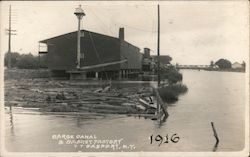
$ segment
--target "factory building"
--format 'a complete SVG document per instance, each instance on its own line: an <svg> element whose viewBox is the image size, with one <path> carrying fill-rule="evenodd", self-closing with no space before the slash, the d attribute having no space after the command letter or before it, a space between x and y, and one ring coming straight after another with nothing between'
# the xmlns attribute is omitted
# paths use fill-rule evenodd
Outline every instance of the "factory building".
<svg viewBox="0 0 250 157"><path fill-rule="evenodd" d="M125 40L124 28L119 28L119 36L118 38L97 33L85 30L81 30L81 44L80 42L81 50L80 69L77 69L77 32L73 32L65 34L48 39L40 41L39 43L47 46L48 67L51 71L53 76L61 76L75 78L84 78L107 79L136 78L141 71L142 65L142 55L139 48L129 43Z"/></svg>
<svg viewBox="0 0 250 157"><path fill-rule="evenodd" d="M144 48L144 52L142 62L142 71L147 72L155 73L153 72L157 71L157 67L158 57L157 55L151 55L150 53L150 49L148 48ZM170 56L166 55L160 55L159 60L160 58L160 66L163 67L169 66L171 63L169 62L173 59Z"/></svg>

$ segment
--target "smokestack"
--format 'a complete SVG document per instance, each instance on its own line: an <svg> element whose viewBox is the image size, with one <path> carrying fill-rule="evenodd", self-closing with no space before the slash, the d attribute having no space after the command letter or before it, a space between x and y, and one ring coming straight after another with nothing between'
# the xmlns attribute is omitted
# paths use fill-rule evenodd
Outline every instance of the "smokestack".
<svg viewBox="0 0 250 157"><path fill-rule="evenodd" d="M124 28L119 28L119 38L120 40L124 40Z"/></svg>
<svg viewBox="0 0 250 157"><path fill-rule="evenodd" d="M144 57L146 58L150 58L150 49L148 48L144 48Z"/></svg>

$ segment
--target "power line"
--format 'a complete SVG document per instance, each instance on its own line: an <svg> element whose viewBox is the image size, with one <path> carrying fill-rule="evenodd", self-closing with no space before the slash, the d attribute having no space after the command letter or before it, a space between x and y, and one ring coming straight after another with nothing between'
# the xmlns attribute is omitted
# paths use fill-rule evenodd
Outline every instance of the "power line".
<svg viewBox="0 0 250 157"><path fill-rule="evenodd" d="M100 58L99 53L97 51L96 47L94 43L94 41L92 37L92 34L89 32L88 31L91 41L92 45L94 49L94 51L97 57L99 62L102 63L101 59ZM105 70L104 69L104 67L102 67L102 69L104 72L106 77L107 80L108 78L108 76Z"/></svg>
<svg viewBox="0 0 250 157"><path fill-rule="evenodd" d="M104 63L103 62L101 59L96 47L91 33L89 32L88 31L91 41L92 45L94 49L94 51L100 64ZM108 79L108 75L107 72L106 72L104 67L102 67L102 69L104 72L107 79ZM127 58L125 57L121 54L120 54L122 58Z"/></svg>
<svg viewBox="0 0 250 157"><path fill-rule="evenodd" d="M109 29L107 30L112 34L116 34L110 29L111 28L102 21L104 20L100 20L102 19L98 17L97 14L95 14L95 13L91 8L90 10L93 14L95 17L96 15L96 17L98 20L99 21L105 26ZM103 27L102 26L102 28L103 28Z"/></svg>
<svg viewBox="0 0 250 157"><path fill-rule="evenodd" d="M153 30L149 30L136 27L122 23L115 21L117 22L111 21L115 24L113 25L116 26L119 24L120 25L126 26L126 28L127 28L140 31L145 32L149 32L154 33L158 32L155 30L154 31L152 26L152 29ZM109 31L111 34L115 34L113 30L111 30L110 26L109 26L102 21L104 20L100 20L102 19L98 17L100 16L96 16L98 15L91 9L90 10L93 14L98 20L99 21L106 27L107 27Z"/></svg>
<svg viewBox="0 0 250 157"><path fill-rule="evenodd" d="M155 33L158 31L148 30L144 29L132 26L118 22L115 23L118 23L131 29L137 30L139 31L148 32Z"/></svg>
<svg viewBox="0 0 250 157"><path fill-rule="evenodd" d="M126 28L139 31L144 32L148 32L151 34L147 34L147 37L149 38L145 38L145 42L149 45L149 41L146 39L150 38L152 32L152 36L155 33L157 33L156 29L155 31L153 25L154 24L154 20L152 18L152 25L151 30L144 29L129 25L119 22L111 20L112 22L113 24L114 22L113 26L116 27L120 28L122 26L118 26L116 25L121 25L126 27ZM100 22L106 27L107 27L109 32L113 34L114 34L114 33L111 28L111 27L104 23L102 19L91 9L89 8L90 10L93 14L98 20Z"/></svg>

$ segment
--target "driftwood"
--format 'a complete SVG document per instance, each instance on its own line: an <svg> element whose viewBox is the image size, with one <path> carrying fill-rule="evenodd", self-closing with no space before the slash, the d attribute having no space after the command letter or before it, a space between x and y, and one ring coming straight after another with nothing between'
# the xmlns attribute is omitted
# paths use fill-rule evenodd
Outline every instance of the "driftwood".
<svg viewBox="0 0 250 157"><path fill-rule="evenodd" d="M46 80L48 81L40 80L25 80L23 81L7 82L5 90L6 90L5 104L15 106L32 107L36 107L40 108L44 112L48 111L53 110L53 112L67 112L65 111L74 112L76 111L81 112L89 112L108 113L131 114L139 114L139 116L143 116L143 114L153 113L155 112L149 112L147 108L139 104L138 100L141 95L152 95L152 91L150 87L146 88L144 87L140 88L134 87L117 87L109 88L111 87L110 83L105 84L98 82L77 82ZM99 85L97 86L92 86L93 85Z"/></svg>

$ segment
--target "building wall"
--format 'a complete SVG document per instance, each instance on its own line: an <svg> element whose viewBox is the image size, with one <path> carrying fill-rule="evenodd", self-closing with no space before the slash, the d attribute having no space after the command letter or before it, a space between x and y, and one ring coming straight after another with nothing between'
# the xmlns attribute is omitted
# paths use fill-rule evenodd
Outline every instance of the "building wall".
<svg viewBox="0 0 250 157"><path fill-rule="evenodd" d="M160 63L163 64L170 64L170 62L172 59L170 56L166 55L160 55ZM158 61L158 56L156 55L154 55L152 56L153 60Z"/></svg>
<svg viewBox="0 0 250 157"><path fill-rule="evenodd" d="M88 70L90 72L96 72L107 71L112 73L115 72L119 73L120 68L124 70L122 72L128 73L128 70L133 71L137 71L141 70L142 64L141 66L142 60L142 55L139 48L125 41L118 38L108 36L92 32L86 31L82 31L83 37L81 37L81 52L84 53L84 57L81 61L81 66L88 66L117 61L119 61L127 58L128 62L120 64L107 66ZM59 36L42 41L42 43L47 43L48 49L48 68L53 71L64 71L62 72L76 70L77 52L77 32L70 33Z"/></svg>
<svg viewBox="0 0 250 157"><path fill-rule="evenodd" d="M84 53L84 59L81 59L81 66L87 66L105 63L115 61L120 61L120 44L119 39L91 32L84 31L84 35L81 39L81 53ZM70 33L60 36L46 40L48 47L48 65L49 69L54 70L76 70L77 52L77 32ZM119 65L113 65L95 69L93 70L97 71L106 71L119 70Z"/></svg>
<svg viewBox="0 0 250 157"><path fill-rule="evenodd" d="M75 68L76 64L76 35L75 33L72 33L68 34L50 39L46 41L48 48L48 68L52 70L70 70Z"/></svg>
<svg viewBox="0 0 250 157"><path fill-rule="evenodd" d="M84 66L95 65L99 64L112 62L121 60L120 59L120 44L119 39L95 33L86 31L85 33L84 31L84 37L82 38L81 47L85 56L84 60L81 60L81 65ZM110 65L112 66L107 66L100 68L93 69L93 70L98 71L108 71L119 70L120 66L118 65Z"/></svg>
<svg viewBox="0 0 250 157"><path fill-rule="evenodd" d="M243 66L239 63L234 63L233 65L232 63L232 68L235 69L239 68L243 68Z"/></svg>
<svg viewBox="0 0 250 157"><path fill-rule="evenodd" d="M126 58L129 61L125 63L123 63L120 65L121 69L126 69L137 70L141 70L142 64L141 66L142 62L142 54L140 53L140 49L125 41L121 40L121 46L120 44L121 52L121 60Z"/></svg>

